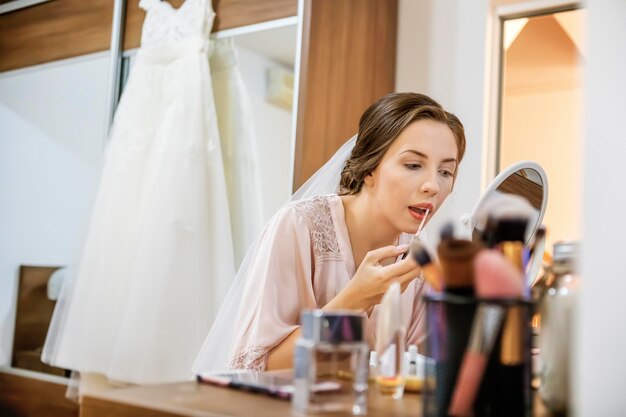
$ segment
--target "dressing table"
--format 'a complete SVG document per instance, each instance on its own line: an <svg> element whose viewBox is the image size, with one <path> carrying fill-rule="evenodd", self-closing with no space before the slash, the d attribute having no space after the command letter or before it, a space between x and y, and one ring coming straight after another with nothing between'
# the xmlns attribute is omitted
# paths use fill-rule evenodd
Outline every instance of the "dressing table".
<svg viewBox="0 0 626 417"><path fill-rule="evenodd" d="M276 417L300 415L293 410L289 401L272 398L268 396L192 382L136 387L97 392L86 394L82 400L80 416L85 417L223 417L242 417L246 416L265 417ZM369 392L368 415L373 416L400 417L420 417L422 413L421 395L406 392L402 400L394 400L389 397L382 397L371 384ZM534 417L546 417L550 416L541 404L540 400L536 396L533 412ZM352 416L352 414L333 413L331 414L318 414L315 416Z"/></svg>

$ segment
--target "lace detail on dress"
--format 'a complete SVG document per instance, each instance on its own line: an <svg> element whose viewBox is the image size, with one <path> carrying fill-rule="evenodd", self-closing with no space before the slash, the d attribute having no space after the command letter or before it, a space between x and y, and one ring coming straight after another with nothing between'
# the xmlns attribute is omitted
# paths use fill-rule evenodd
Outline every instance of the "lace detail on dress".
<svg viewBox="0 0 626 417"><path fill-rule="evenodd" d="M141 46L151 46L173 44L199 36L205 38L209 35L213 24L214 14L210 0L186 0L177 10L168 1L158 0L141 0L139 4L147 13L142 29Z"/></svg>
<svg viewBox="0 0 626 417"><path fill-rule="evenodd" d="M256 348L252 348L243 353L239 354L230 360L228 366L231 369L241 369L261 372L265 370L269 354L269 350L257 347Z"/></svg>
<svg viewBox="0 0 626 417"><path fill-rule="evenodd" d="M341 259L341 255L329 203L329 196L319 196L312 199L295 203L294 207L305 219L310 229L311 241L314 253L316 263L324 259Z"/></svg>

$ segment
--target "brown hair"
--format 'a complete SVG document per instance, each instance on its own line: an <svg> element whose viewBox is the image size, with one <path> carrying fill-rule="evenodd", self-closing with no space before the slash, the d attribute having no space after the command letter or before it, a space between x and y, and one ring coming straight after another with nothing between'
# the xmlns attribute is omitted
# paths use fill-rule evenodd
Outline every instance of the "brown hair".
<svg viewBox="0 0 626 417"><path fill-rule="evenodd" d="M450 128L455 137L457 146L457 162L460 163L465 151L466 142L463 125L455 115L444 110L441 105L426 95L415 93L393 93L380 98L363 113L360 120L357 140L350 156L346 161L341 174L340 187L340 195L355 195L361 191L365 178L378 166L384 155L394 141L407 126L413 122L426 119L437 121L445 124Z"/></svg>

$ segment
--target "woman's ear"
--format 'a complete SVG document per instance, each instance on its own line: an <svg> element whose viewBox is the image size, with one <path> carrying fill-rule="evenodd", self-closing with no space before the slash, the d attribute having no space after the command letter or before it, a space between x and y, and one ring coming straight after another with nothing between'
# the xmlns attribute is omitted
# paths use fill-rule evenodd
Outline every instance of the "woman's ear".
<svg viewBox="0 0 626 417"><path fill-rule="evenodd" d="M364 179L364 184L368 186L368 187L372 187L374 184L374 179L372 173L370 173L366 175Z"/></svg>

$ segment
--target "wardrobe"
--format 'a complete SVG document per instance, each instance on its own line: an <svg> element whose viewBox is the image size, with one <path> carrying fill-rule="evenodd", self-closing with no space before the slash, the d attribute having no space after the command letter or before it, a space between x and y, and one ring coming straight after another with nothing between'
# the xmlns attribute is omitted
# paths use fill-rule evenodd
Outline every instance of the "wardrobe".
<svg viewBox="0 0 626 417"><path fill-rule="evenodd" d="M290 28L296 38L291 121L288 144L269 144L269 151L288 157L282 163L288 167L289 190L295 190L327 160L357 129L360 115L375 100L385 94L394 91L398 2L393 0L213 0L216 19L213 29L215 37L240 36L251 38L269 28ZM111 56L122 58L129 55L139 44L144 13L138 6L138 1L110 0L52 0L0 15L0 84L4 74L29 73L29 68L51 65L60 60L77 59L87 55L100 54L103 62ZM0 352L6 356L0 360L0 410L20 410L21 415L77 415L77 407L63 398L65 388L61 379L32 371L21 372L11 360L11 342L19 332L14 332L19 297L29 297L20 286L20 272L42 267L51 273L57 265L34 255L31 262L20 262L20 267L0 269L0 326L2 330ZM97 101L90 103L104 130L112 111L111 100L105 105L101 98L118 96L124 74L124 67L114 70L110 61L108 66L84 66L104 81L95 95ZM85 153L90 161L96 161L104 143L94 143ZM80 148L81 131L75 137L63 139L69 148ZM38 105L38 96L33 96L20 105L27 110ZM54 88L54 78L42 82L40 88ZM37 297L45 298L44 284L38 284ZM22 402L33 394L41 400L36 403ZM289 145L289 150L281 153L270 148ZM26 299L22 306L37 305L38 301ZM169 0L173 7L180 7L182 0ZM257 45L269 42L266 38L259 38ZM12 239L18 239L20 231L16 231ZM62 234L64 229L60 228L55 233ZM4 136L8 144L12 138Z"/></svg>

